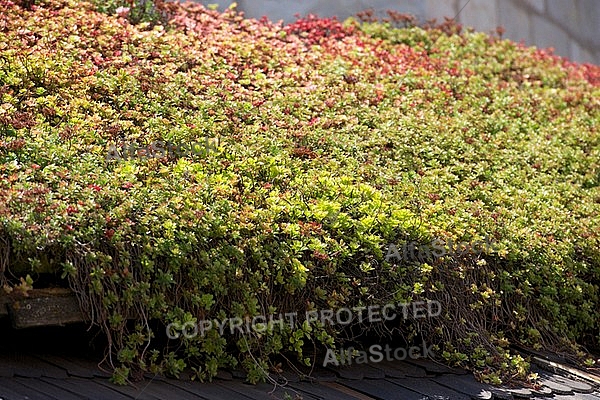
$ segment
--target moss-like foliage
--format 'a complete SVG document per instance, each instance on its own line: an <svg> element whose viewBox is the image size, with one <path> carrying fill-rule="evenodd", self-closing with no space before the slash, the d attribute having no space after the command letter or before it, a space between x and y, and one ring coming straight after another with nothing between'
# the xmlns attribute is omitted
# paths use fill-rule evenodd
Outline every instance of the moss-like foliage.
<svg viewBox="0 0 600 400"><path fill-rule="evenodd" d="M287 26L247 19L233 10L220 13L192 4L148 8L170 24L144 22L132 24L121 7L118 15L105 15L89 4L66 0L42 0L34 4L0 0L0 273L2 283L11 286L27 275L53 274L76 291L86 312L108 334L116 381L123 382L146 371L174 374L190 366L200 379L210 379L221 368L242 364L252 382L264 378L273 356L294 354L300 362L312 363L309 350L338 346L362 332L426 340L445 362L471 367L482 380L497 383L509 377L527 378L527 363L510 345L566 351L584 360L581 346L598 347L600 311L600 79L599 67L574 64L546 52L480 33L464 32L449 23L425 28L308 17ZM227 319L427 300L440 301L442 314L427 320L411 318L399 324L354 323L346 327L317 323L279 324L264 332L215 329L166 341L165 327ZM438 257L390 257L390 244L483 241L494 243L481 251L458 251Z"/></svg>

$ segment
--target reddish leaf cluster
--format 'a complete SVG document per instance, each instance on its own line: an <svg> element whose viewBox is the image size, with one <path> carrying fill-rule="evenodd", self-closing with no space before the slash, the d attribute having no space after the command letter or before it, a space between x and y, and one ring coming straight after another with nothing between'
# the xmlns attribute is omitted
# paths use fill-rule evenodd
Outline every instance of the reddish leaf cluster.
<svg viewBox="0 0 600 400"><path fill-rule="evenodd" d="M298 35L310 45L318 44L322 44L328 41L338 41L353 34L355 30L353 26L344 27L335 17L331 18L320 18L310 13L308 16L298 19L293 23L285 27L285 31L291 34Z"/></svg>

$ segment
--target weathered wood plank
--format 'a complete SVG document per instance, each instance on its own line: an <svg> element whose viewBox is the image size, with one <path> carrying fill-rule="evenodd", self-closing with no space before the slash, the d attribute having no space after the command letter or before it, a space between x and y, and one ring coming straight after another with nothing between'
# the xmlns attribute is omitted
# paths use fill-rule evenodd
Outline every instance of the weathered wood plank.
<svg viewBox="0 0 600 400"><path fill-rule="evenodd" d="M74 293L68 289L35 289L27 292L27 296L19 295L18 297L11 295L8 299L7 305L8 313L12 320L12 324L15 329L44 326L61 326L66 324L86 321L86 317L81 311Z"/></svg>
<svg viewBox="0 0 600 400"><path fill-rule="evenodd" d="M586 381L591 382L596 385L600 384L600 377L596 375L588 373L584 371L576 369L566 365L551 361L543 359L539 357L533 357L533 362L538 365L542 368L549 371L554 372L566 374L570 374L570 375Z"/></svg>
<svg viewBox="0 0 600 400"><path fill-rule="evenodd" d="M320 399L335 400L340 400L357 399L357 397L350 397L347 391L343 392L337 389L340 387L334 384L333 387L325 386L334 382L317 383L303 382L297 382L295 383L291 383L288 385L292 388L304 393L306 393Z"/></svg>
<svg viewBox="0 0 600 400"><path fill-rule="evenodd" d="M47 363L54 365L59 366L67 371L68 375L81 378L91 379L100 375L104 378L110 377L111 375L107 373L102 373L99 369L96 362L72 357L67 357L45 354L36 354L36 357Z"/></svg>
<svg viewBox="0 0 600 400"><path fill-rule="evenodd" d="M435 378L431 378L434 382L458 392L468 395L471 399L488 400L493 399L492 387L486 384L481 383L475 380L475 378L471 375L467 375L457 376L453 374L447 374Z"/></svg>
<svg viewBox="0 0 600 400"><path fill-rule="evenodd" d="M168 380L168 384L184 390L191 394L198 395L203 399L210 400L219 400L223 399L240 400L247 400L252 399L252 397L240 394L228 387L221 386L215 382L211 383L205 383L201 384L197 382L182 381L174 380ZM234 383L235 381L227 383Z"/></svg>
<svg viewBox="0 0 600 400"><path fill-rule="evenodd" d="M31 399L50 400L55 400L51 397L43 394L38 391L27 386L25 386L13 379L0 378L0 394L2 395L2 399L11 400Z"/></svg>
<svg viewBox="0 0 600 400"><path fill-rule="evenodd" d="M471 398L469 395L463 394L450 388L441 385L428 378L403 378L401 379L389 378L385 380L398 386L418 393L426 398L435 399L439 398L457 400L470 400ZM391 387L387 386L388 390L393 391Z"/></svg>
<svg viewBox="0 0 600 400"><path fill-rule="evenodd" d="M14 381L26 387L44 394L48 396L53 399L70 400L81 400L81 397L55 386L42 381L40 379L24 378L14 378ZM32 399L35 398L37 399L39 397L32 397ZM54 381L60 381L59 379Z"/></svg>
<svg viewBox="0 0 600 400"><path fill-rule="evenodd" d="M39 378L43 376L51 378L63 379L67 378L67 371L63 368L44 361L31 355L19 352L3 355L2 362L12 366L14 376L17 376L29 378Z"/></svg>
<svg viewBox="0 0 600 400"><path fill-rule="evenodd" d="M57 387L85 399L112 400L131 400L130 397L110 388L109 386L104 386L93 380L72 377L68 379L61 379L41 378L42 381Z"/></svg>
<svg viewBox="0 0 600 400"><path fill-rule="evenodd" d="M387 382L382 382L365 380L361 381L353 380L345 380L338 383L322 383L322 385L326 385L330 387L335 387L337 390L354 397L362 400L391 399L416 400L421 400L425 397L418 392L410 389L394 385ZM424 386L428 383L426 379L422 379Z"/></svg>

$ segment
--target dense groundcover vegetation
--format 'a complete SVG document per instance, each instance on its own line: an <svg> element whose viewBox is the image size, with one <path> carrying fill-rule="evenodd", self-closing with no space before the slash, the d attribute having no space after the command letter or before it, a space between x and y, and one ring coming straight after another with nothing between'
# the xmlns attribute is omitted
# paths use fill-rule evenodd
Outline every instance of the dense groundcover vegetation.
<svg viewBox="0 0 600 400"><path fill-rule="evenodd" d="M527 363L511 346L560 351L586 362L586 350L598 348L600 311L600 68L571 63L552 54L481 33L465 32L450 23L425 28L398 24L305 18L287 26L244 18L232 9L220 14L197 5L171 6L160 15L170 23L132 23L121 9L119 16L97 12L93 5L66 0L44 0L24 3L0 0L0 277L5 290L50 276L74 289L93 322L103 328L110 341L110 357L119 383L135 378L145 371L177 374L187 366L201 379L210 379L219 369L242 365L252 382L263 378L277 356L295 356L298 363L314 363L310 352L360 339L359 332L427 339L441 360L471 368L482 380L496 383L511 378L527 379ZM264 333L212 330L194 337L165 341L165 325L207 320L427 300L440 301L443 309L439 317L381 324L275 326ZM435 240L473 242L487 238L495 243L492 248L423 259L386 258L390 244ZM183 148L209 139L210 146ZM169 141L170 151L156 150Z"/></svg>

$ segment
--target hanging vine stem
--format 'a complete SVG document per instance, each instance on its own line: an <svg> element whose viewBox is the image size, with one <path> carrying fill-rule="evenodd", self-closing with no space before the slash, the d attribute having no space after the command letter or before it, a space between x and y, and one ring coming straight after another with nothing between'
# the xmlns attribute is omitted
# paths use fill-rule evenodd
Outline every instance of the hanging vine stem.
<svg viewBox="0 0 600 400"><path fill-rule="evenodd" d="M254 363L262 372L267 380L274 386L272 390L269 394L273 394L278 387L283 388L287 387L288 382L287 381L283 384L280 383L272 377L268 371L265 371L258 361L251 352L250 347L246 338L246 336L242 331L242 337L246 346L248 349L248 354L252 359ZM292 388L288 388L297 395L300 396L300 392L299 392Z"/></svg>

